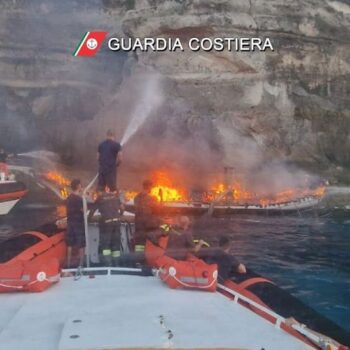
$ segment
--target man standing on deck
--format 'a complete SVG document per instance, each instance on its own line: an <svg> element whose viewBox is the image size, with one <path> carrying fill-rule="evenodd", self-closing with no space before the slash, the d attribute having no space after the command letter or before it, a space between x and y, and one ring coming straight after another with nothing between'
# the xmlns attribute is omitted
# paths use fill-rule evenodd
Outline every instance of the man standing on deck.
<svg viewBox="0 0 350 350"><path fill-rule="evenodd" d="M104 190L107 185L108 189L112 192L116 191L117 187L116 185L117 177L117 167L121 164L122 160L122 148L120 144L115 141L115 135L112 130L108 130L106 140L99 144L98 149L99 170L98 179L98 186L100 190Z"/></svg>
<svg viewBox="0 0 350 350"><path fill-rule="evenodd" d="M158 207L159 205L156 198L151 194L151 190L153 185L150 180L145 180L142 185L143 188L141 192L137 194L134 199L135 209L135 252L143 252L146 238L146 234L150 231L159 228L160 222L157 216Z"/></svg>
<svg viewBox="0 0 350 350"><path fill-rule="evenodd" d="M67 268L71 268L71 262L73 246L79 248L79 266L83 265L83 261L85 250L85 233L84 222L83 205L83 201L81 196L81 192L82 188L81 183L79 179L74 179L71 183L72 192L69 196L66 201L67 217L67 231L66 235L67 251Z"/></svg>
<svg viewBox="0 0 350 350"><path fill-rule="evenodd" d="M89 214L89 219L91 219L95 211L98 209L101 215L99 221L100 241L101 259L104 266L120 266L120 257L121 253L120 249L121 243L120 217L124 208L116 192L108 192L105 190L100 192Z"/></svg>

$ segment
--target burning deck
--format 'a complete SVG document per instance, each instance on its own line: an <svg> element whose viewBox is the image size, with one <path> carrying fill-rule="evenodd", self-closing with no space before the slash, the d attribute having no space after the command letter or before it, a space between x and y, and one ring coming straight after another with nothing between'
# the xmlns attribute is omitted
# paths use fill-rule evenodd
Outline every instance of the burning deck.
<svg viewBox="0 0 350 350"><path fill-rule="evenodd" d="M263 213L267 211L273 213L282 213L303 211L317 207L325 193L325 186L321 185L315 186L308 186L307 184L294 188L288 188L274 193L262 192L258 192L247 189L243 182L235 180L230 183L226 183L215 180L208 185L208 189L188 189L186 186L182 185L183 181L175 181L166 171L156 171L150 177L153 183L151 193L159 203L160 210L170 214L188 213L189 214L201 214L211 210L216 213L230 214L237 213ZM64 200L69 194L69 185L70 181L64 175L57 172L51 171L43 175L43 179L56 191L54 192ZM124 201L128 210L134 211L134 199L137 193L136 189L131 191L120 191L124 197ZM90 197L91 202L95 197L96 193L91 190Z"/></svg>
<svg viewBox="0 0 350 350"><path fill-rule="evenodd" d="M174 181L166 172L158 171L153 174L152 179L154 185L151 190L151 194L158 200L161 209L169 213L202 213L212 209L217 213L254 212L258 213L266 211L280 213L281 211L286 212L290 212L309 209L317 206L325 193L325 185L311 186L306 185L295 188L289 188L273 193L268 191L262 192L252 191L247 189L243 182L235 180L229 183L214 181L209 185L209 189L200 189L190 190ZM127 191L125 193L126 205L131 211L134 206L135 191Z"/></svg>

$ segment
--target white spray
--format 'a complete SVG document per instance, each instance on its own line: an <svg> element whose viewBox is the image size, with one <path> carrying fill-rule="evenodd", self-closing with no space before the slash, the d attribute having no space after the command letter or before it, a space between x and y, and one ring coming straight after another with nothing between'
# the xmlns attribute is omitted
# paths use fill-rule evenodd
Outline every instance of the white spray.
<svg viewBox="0 0 350 350"><path fill-rule="evenodd" d="M158 75L155 75L146 80L141 97L138 101L132 113L127 127L121 140L121 144L125 145L129 140L139 129L145 122L151 114L155 110L160 107L163 101L163 98L160 87L160 79Z"/></svg>
<svg viewBox="0 0 350 350"><path fill-rule="evenodd" d="M57 154L56 153L44 150L40 150L36 151L32 151L18 154L18 156L20 156L32 158L37 159L48 165L52 168L55 168L59 158Z"/></svg>

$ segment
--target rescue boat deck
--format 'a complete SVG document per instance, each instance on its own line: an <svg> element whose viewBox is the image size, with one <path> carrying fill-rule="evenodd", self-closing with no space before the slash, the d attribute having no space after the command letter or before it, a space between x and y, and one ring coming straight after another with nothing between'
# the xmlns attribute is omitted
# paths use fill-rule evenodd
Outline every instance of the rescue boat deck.
<svg viewBox="0 0 350 350"><path fill-rule="evenodd" d="M133 269L110 269L108 275L98 275L98 268L94 277L82 276L78 279L71 277L62 278L60 282L43 293L33 294L12 293L0 295L0 345L7 350L26 350L30 349L57 350L136 348L211 348L288 350L313 348L283 331L241 305L230 300L221 294L187 290L171 290L154 276L139 276L141 270Z"/></svg>

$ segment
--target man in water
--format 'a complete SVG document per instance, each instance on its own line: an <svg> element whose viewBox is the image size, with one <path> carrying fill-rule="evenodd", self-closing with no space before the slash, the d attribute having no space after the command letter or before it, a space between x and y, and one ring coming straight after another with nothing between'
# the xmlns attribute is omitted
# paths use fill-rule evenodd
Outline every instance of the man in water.
<svg viewBox="0 0 350 350"><path fill-rule="evenodd" d="M150 180L145 180L142 185L143 188L141 192L137 194L134 199L135 209L135 252L143 252L145 243L146 237L147 232L154 230L158 228L160 224L159 218L157 217L157 213L159 205L156 198L151 194L151 190L153 185Z"/></svg>
<svg viewBox="0 0 350 350"><path fill-rule="evenodd" d="M82 188L81 183L79 179L74 179L71 183L72 192L69 196L66 201L67 215L67 231L66 235L67 251L67 268L71 268L71 262L73 246L79 248L78 258L79 256L79 267L83 264L84 255L85 251L85 233L84 222L83 205L83 201L81 195Z"/></svg>
<svg viewBox="0 0 350 350"><path fill-rule="evenodd" d="M101 260L104 266L120 266L121 244L120 217L124 208L117 193L104 190L99 192L99 194L89 214L89 218L91 218L96 210L99 210L101 216L99 220L100 242L100 249L102 253Z"/></svg>
<svg viewBox="0 0 350 350"><path fill-rule="evenodd" d="M122 148L120 144L115 141L115 135L112 130L108 130L106 140L99 144L98 148L99 166L98 185L100 190L104 190L106 186L113 192L117 189L116 185L117 175L117 167L121 164L122 160Z"/></svg>

